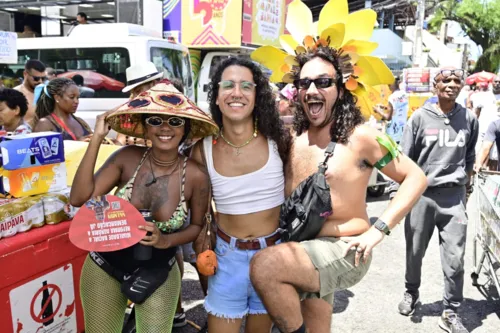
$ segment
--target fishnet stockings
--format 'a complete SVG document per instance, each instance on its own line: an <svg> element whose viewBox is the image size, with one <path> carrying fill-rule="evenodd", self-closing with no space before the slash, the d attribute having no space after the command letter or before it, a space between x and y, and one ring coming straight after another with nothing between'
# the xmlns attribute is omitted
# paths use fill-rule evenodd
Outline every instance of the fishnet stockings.
<svg viewBox="0 0 500 333"><path fill-rule="evenodd" d="M84 313L86 333L118 333L122 331L127 299L121 292L119 282L100 269L88 256L83 267L81 277L80 290ZM135 305L137 333L148 333L171 332L181 285L180 271L177 262L172 268L166 281L142 304Z"/></svg>

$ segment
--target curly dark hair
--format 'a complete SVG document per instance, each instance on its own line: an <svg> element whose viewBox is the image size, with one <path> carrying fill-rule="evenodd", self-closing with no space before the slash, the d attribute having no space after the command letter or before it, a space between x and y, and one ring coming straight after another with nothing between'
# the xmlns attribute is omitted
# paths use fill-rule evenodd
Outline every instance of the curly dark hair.
<svg viewBox="0 0 500 333"><path fill-rule="evenodd" d="M27 111L28 107L28 102L24 94L14 89L6 88L0 88L0 102L5 102L8 108L13 109L19 106L19 115L22 119L24 117Z"/></svg>
<svg viewBox="0 0 500 333"><path fill-rule="evenodd" d="M223 125L222 120L222 113L219 107L216 103L219 90L219 82L221 81L222 75L225 69L231 66L239 66L248 68L253 73L253 79L256 85L256 89L255 104L253 112L254 119L257 118L257 130L267 138L271 139L277 144L279 153L284 165L287 163L291 144L291 136L289 130L285 128L283 121L280 118L276 105L275 97L268 80L259 67L253 61L240 57L230 57L221 63L216 69L215 73L212 77L209 87L208 96L210 111L214 120L221 129Z"/></svg>
<svg viewBox="0 0 500 333"><path fill-rule="evenodd" d="M336 85L338 89L339 95L333 106L333 108L329 123L331 123L330 132L331 140L336 142L345 144L349 138L356 126L365 122L360 109L356 106L357 101L356 97L346 88L342 80L343 76L342 69L343 65L341 60L342 56L338 51L332 48L319 46L316 50L300 54L296 58L299 64L298 68L293 73L295 79L299 78L302 67L309 61L315 58L320 58L332 64L337 72L336 81ZM306 131L311 126L300 100L295 103L295 109L293 125L295 131L299 135Z"/></svg>

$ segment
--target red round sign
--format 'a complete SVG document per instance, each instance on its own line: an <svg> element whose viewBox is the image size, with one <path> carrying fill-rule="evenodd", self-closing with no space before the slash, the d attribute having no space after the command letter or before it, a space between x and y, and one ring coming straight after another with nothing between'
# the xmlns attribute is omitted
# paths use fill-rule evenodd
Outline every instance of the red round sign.
<svg viewBox="0 0 500 333"><path fill-rule="evenodd" d="M109 252L124 249L136 244L146 236L146 230L141 230L137 227L147 225L141 213L131 204L127 201L112 195L94 197L81 207L71 223L69 233L69 237L72 243L83 250L101 252Z"/></svg>

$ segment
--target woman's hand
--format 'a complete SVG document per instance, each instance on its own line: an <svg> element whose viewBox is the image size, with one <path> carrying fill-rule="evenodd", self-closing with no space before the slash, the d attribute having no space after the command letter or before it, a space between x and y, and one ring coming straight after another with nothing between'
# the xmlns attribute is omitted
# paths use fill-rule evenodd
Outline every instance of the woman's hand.
<svg viewBox="0 0 500 333"><path fill-rule="evenodd" d="M105 138L111 129L110 125L109 124L106 120L107 116L108 116L113 112L115 111L111 110L100 115L96 117L96 122L93 136L100 140L101 141Z"/></svg>
<svg viewBox="0 0 500 333"><path fill-rule="evenodd" d="M168 239L168 235L162 234L156 225L156 223L150 222L146 222L146 226L139 226L139 230L145 230L151 234L145 236L141 242L140 240L140 244L148 246L152 246L159 249L166 249L170 247L170 243Z"/></svg>

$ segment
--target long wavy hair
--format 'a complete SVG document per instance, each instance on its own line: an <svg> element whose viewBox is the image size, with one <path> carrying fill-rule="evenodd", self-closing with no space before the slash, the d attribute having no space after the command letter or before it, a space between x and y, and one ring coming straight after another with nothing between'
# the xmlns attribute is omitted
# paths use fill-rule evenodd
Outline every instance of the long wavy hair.
<svg viewBox="0 0 500 333"><path fill-rule="evenodd" d="M219 107L216 103L219 90L219 82L221 81L222 75L225 69L231 66L239 66L248 68L252 73L256 86L255 105L253 111L253 119L257 118L257 128L259 132L267 138L271 139L277 144L279 153L284 165L287 163L291 144L291 136L289 130L285 128L283 121L280 118L276 103L275 98L268 80L258 66L251 61L240 57L232 57L222 62L216 69L209 86L208 96L210 112L214 120L221 129L223 125L222 120L222 113Z"/></svg>
<svg viewBox="0 0 500 333"><path fill-rule="evenodd" d="M331 140L336 142L346 144L355 127L365 122L359 108L356 106L357 100L345 86L342 80L344 74L342 71L343 66L341 56L338 51L329 47L323 47L319 46L315 51L299 54L296 58L299 64L298 69L293 73L296 80L300 78L300 72L303 66L309 61L315 58L320 58L332 64L337 72L336 84L339 95L332 108L333 108L329 121L330 125L330 132ZM294 116L293 127L298 136L308 130L310 123L300 100L296 100L295 107L296 105Z"/></svg>

